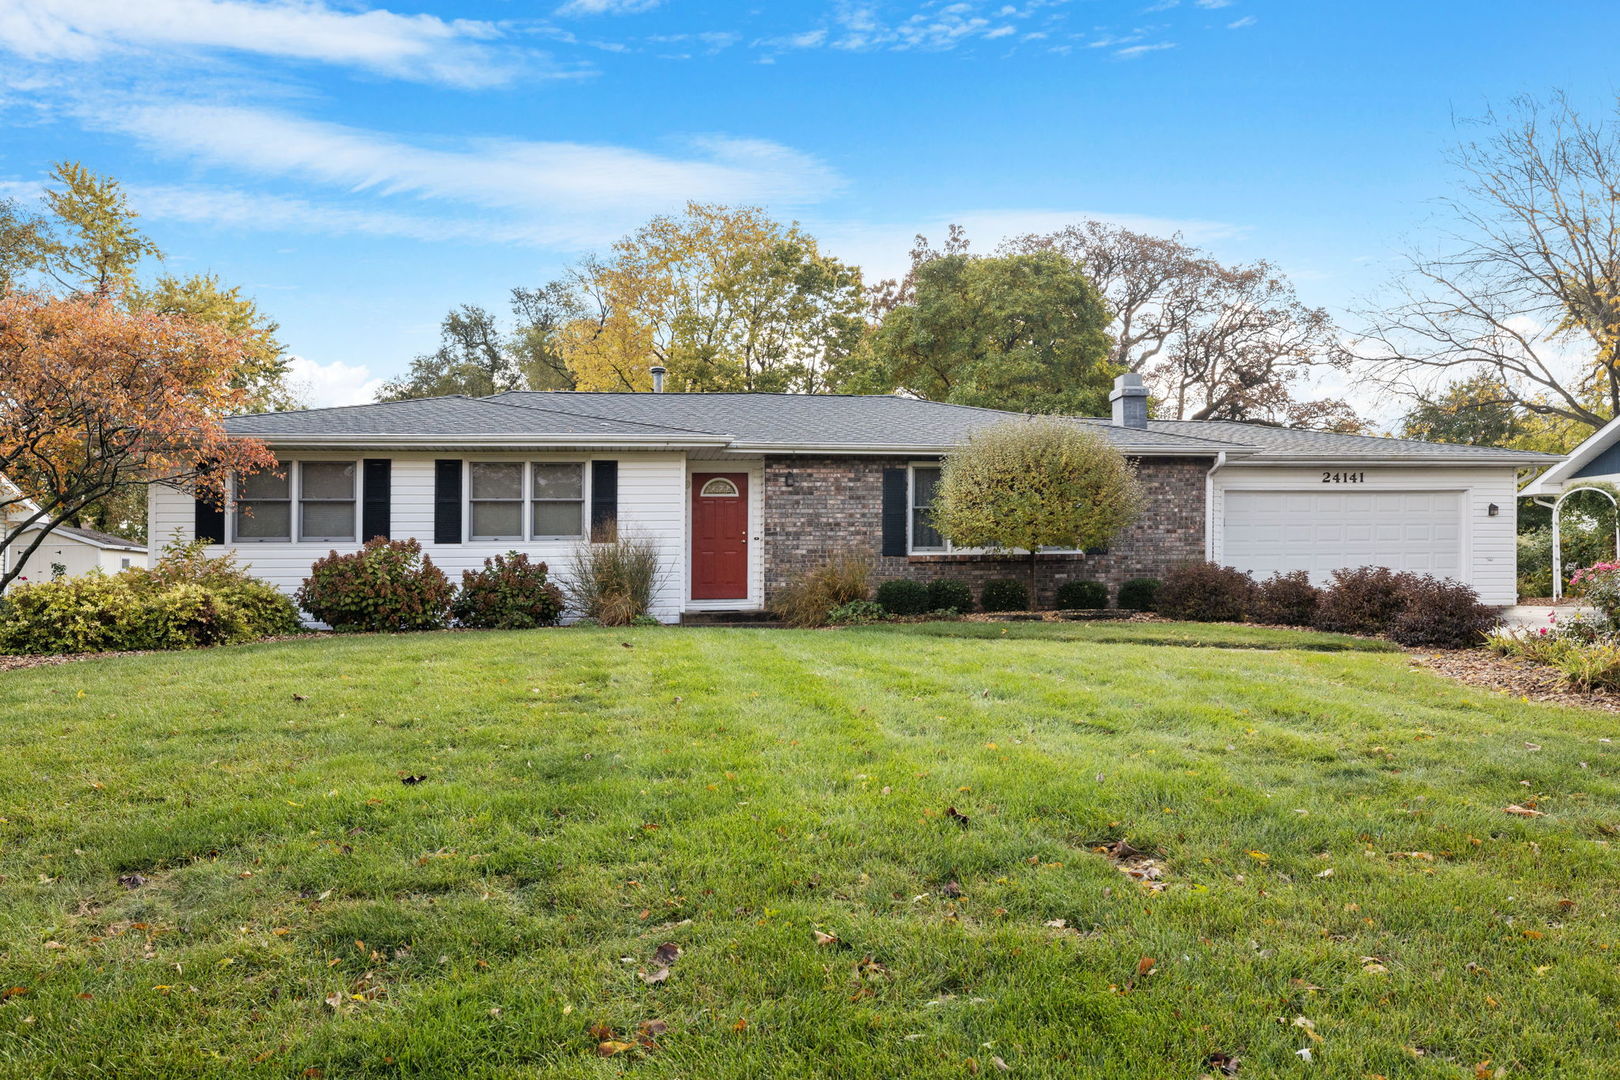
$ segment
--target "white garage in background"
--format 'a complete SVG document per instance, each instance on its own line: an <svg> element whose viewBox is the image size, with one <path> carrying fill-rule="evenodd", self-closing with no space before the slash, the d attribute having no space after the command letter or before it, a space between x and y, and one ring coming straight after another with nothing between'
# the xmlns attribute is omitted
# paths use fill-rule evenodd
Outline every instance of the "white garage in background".
<svg viewBox="0 0 1620 1080"><path fill-rule="evenodd" d="M1472 585L1487 604L1506 605L1516 602L1516 496L1522 475L1560 460L1549 455L1371 437L1353 437L1252 425L1198 423L1203 434L1260 447L1259 451L1217 462L1208 479L1206 544L1210 560L1238 567L1262 579L1274 573L1305 570L1316 584L1324 584L1335 569L1378 566L1454 579ZM1151 421L1150 427L1177 432L1183 422Z"/></svg>

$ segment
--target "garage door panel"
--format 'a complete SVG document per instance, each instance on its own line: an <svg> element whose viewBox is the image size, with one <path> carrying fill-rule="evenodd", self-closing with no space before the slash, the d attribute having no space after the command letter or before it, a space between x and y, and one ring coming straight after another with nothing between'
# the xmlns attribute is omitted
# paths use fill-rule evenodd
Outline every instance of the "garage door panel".
<svg viewBox="0 0 1620 1080"><path fill-rule="evenodd" d="M1374 565L1446 577L1461 577L1462 496L1456 491L1376 492L1227 491L1224 502L1224 561L1262 578L1276 572L1307 571L1315 582L1324 582L1335 569Z"/></svg>

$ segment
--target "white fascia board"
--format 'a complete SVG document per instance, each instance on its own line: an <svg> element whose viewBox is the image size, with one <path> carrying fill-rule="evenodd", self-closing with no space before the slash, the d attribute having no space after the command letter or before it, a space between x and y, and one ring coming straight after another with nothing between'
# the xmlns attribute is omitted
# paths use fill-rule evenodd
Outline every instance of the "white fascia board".
<svg viewBox="0 0 1620 1080"><path fill-rule="evenodd" d="M1520 458L1491 460L1462 456L1441 456L1418 458L1393 458L1360 454L1345 454L1328 456L1270 457L1242 460L1243 467L1262 468L1283 468L1292 467L1325 468L1355 464L1369 467L1414 469L1436 467L1456 468L1517 469L1545 464L1544 459L1528 460Z"/></svg>
<svg viewBox="0 0 1620 1080"><path fill-rule="evenodd" d="M515 449L552 447L604 449L626 448L667 450L694 447L724 447L731 441L726 436L672 437L665 435L615 435L611 436L550 434L444 435L387 435L369 434L313 435L242 435L232 437L257 440L272 448L305 450L344 449L428 449L437 447L474 449L501 448Z"/></svg>
<svg viewBox="0 0 1620 1080"><path fill-rule="evenodd" d="M961 449L963 444L936 445L902 444L754 443L733 443L726 448L730 453L765 454L840 454L909 455L935 456L951 454ZM1233 457L1255 451L1235 450L1230 444L1218 445L1193 445L1185 447L1168 448L1160 446L1137 448L1126 446L1115 447L1124 455L1135 457L1164 456L1174 457L1197 456L1214 456L1222 451Z"/></svg>
<svg viewBox="0 0 1620 1080"><path fill-rule="evenodd" d="M1567 479L1620 438L1620 418L1616 418L1597 431L1525 488L1521 493L1526 496L1557 493Z"/></svg>

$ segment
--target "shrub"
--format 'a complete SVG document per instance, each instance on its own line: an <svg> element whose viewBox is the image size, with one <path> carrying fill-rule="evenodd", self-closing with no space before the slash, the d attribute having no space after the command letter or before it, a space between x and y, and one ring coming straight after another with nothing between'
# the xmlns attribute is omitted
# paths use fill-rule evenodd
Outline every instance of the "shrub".
<svg viewBox="0 0 1620 1080"><path fill-rule="evenodd" d="M422 551L417 540L386 540L379 537L369 541L358 551L343 555L335 551L314 563L297 594L298 603L316 619L339 631L408 631L440 628L446 624L453 590L447 578Z"/></svg>
<svg viewBox="0 0 1620 1080"><path fill-rule="evenodd" d="M983 586L980 599L983 610L987 612L998 612L1029 610L1029 592L1024 584L1014 579L991 579Z"/></svg>
<svg viewBox="0 0 1620 1080"><path fill-rule="evenodd" d="M1605 615L1613 623L1620 623L1620 562L1599 562L1575 572L1570 581L1572 591L1585 599Z"/></svg>
<svg viewBox="0 0 1620 1080"><path fill-rule="evenodd" d="M1255 588L1253 580L1243 571L1207 562L1196 562L1176 567L1168 573L1157 594L1156 600L1158 613L1169 618L1195 621L1241 621L1247 613Z"/></svg>
<svg viewBox="0 0 1620 1080"><path fill-rule="evenodd" d="M235 604L226 592L195 583L181 583L161 589L143 589L140 580L124 575L111 577L97 572L77 577L64 578L13 588L0 609L0 653L49 654L203 647L245 641L260 637L244 608Z"/></svg>
<svg viewBox="0 0 1620 1080"><path fill-rule="evenodd" d="M1402 589L1403 610L1391 622L1389 637L1403 645L1448 648L1469 648L1481 645L1485 636L1499 621L1495 611L1481 603L1475 590L1467 584L1425 576L1409 580Z"/></svg>
<svg viewBox="0 0 1620 1080"><path fill-rule="evenodd" d="M1414 576L1380 567L1335 570L1318 603L1314 624L1318 629L1348 633L1374 635L1387 633L1405 606L1403 592Z"/></svg>
<svg viewBox="0 0 1620 1080"><path fill-rule="evenodd" d="M875 598L883 610L892 615L920 615L930 610L928 587L921 583L908 580L892 580L881 583L877 588Z"/></svg>
<svg viewBox="0 0 1620 1080"><path fill-rule="evenodd" d="M1137 578L1126 581L1120 588L1117 599L1118 608L1142 611L1154 611L1157 606L1157 597L1162 585L1161 580L1154 578Z"/></svg>
<svg viewBox="0 0 1620 1080"><path fill-rule="evenodd" d="M297 608L289 597L272 585L254 577L237 564L233 552L214 557L207 556L207 540L177 541L164 547L161 557L151 568L133 568L118 575L130 582L135 591L144 595L155 595L181 585L197 585L213 593L238 610L246 621L248 636L274 636L296 633L302 626Z"/></svg>
<svg viewBox="0 0 1620 1080"><path fill-rule="evenodd" d="M935 579L927 584L928 596L927 606L929 611L939 612L952 611L959 613L971 612L974 606L971 589L964 581L951 579Z"/></svg>
<svg viewBox="0 0 1620 1080"><path fill-rule="evenodd" d="M557 585L549 581L546 563L532 563L526 554L514 551L485 559L483 570L463 570L461 587L452 605L451 612L456 621L463 626L485 629L528 629L557 624L564 607L564 594Z"/></svg>
<svg viewBox="0 0 1620 1080"><path fill-rule="evenodd" d="M1523 627L1495 629L1485 634L1485 645L1493 651L1551 666L1560 672L1564 685L1584 690L1620 690L1620 643L1606 626L1582 620L1536 628Z"/></svg>
<svg viewBox="0 0 1620 1080"><path fill-rule="evenodd" d="M1055 595L1055 606L1059 609L1099 609L1108 607L1108 590L1105 583L1092 581L1067 581L1058 586Z"/></svg>
<svg viewBox="0 0 1620 1080"><path fill-rule="evenodd" d="M827 621L831 625L865 625L881 621L888 617L889 612L880 602L868 600L853 600L834 608L828 615Z"/></svg>
<svg viewBox="0 0 1620 1080"><path fill-rule="evenodd" d="M648 616L666 572L662 557L655 542L647 537L622 535L613 529L603 542L585 542L576 546L571 559L568 598L575 610L582 616L605 626L631 625L639 616Z"/></svg>
<svg viewBox="0 0 1620 1080"><path fill-rule="evenodd" d="M773 607L791 626L812 627L826 625L833 610L853 601L870 599L873 558L862 552L846 550L828 553L821 560L795 575L773 599Z"/></svg>
<svg viewBox="0 0 1620 1080"><path fill-rule="evenodd" d="M1302 570L1288 573L1276 573L1256 586L1249 614L1254 621L1269 624L1293 626L1312 626L1322 592L1310 582L1308 573Z"/></svg>

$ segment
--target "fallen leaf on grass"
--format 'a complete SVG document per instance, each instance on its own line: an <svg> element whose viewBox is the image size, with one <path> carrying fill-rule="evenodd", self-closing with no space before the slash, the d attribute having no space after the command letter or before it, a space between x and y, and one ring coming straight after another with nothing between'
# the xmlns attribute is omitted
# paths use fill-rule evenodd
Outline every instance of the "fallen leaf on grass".
<svg viewBox="0 0 1620 1080"><path fill-rule="evenodd" d="M1316 1025L1313 1021L1302 1015L1297 1017L1291 1022L1293 1026L1300 1028L1313 1042L1319 1043L1323 1041L1322 1037L1317 1034L1315 1030Z"/></svg>
<svg viewBox="0 0 1620 1080"><path fill-rule="evenodd" d="M638 1044L630 1042L609 1040L598 1043L597 1054L602 1057L610 1057L620 1053L636 1049Z"/></svg>
<svg viewBox="0 0 1620 1080"><path fill-rule="evenodd" d="M1215 1070L1222 1075L1229 1076L1237 1075L1239 1067L1239 1058L1235 1055L1217 1051L1209 1055L1203 1062L1205 1067Z"/></svg>
<svg viewBox="0 0 1620 1080"><path fill-rule="evenodd" d="M829 934L813 930L815 944L819 946L831 946L841 944L841 941L836 934Z"/></svg>
<svg viewBox="0 0 1620 1080"><path fill-rule="evenodd" d="M946 817L956 821L961 827L966 828L970 822L970 817L959 812L954 806L947 807Z"/></svg>
<svg viewBox="0 0 1620 1080"><path fill-rule="evenodd" d="M990 1061L991 1065L999 1071L1005 1072L1010 1071L1010 1066L999 1056L991 1056Z"/></svg>
<svg viewBox="0 0 1620 1080"><path fill-rule="evenodd" d="M649 985L663 983L668 979L672 965L676 962L681 952L680 947L675 943L667 942L658 946L653 957L654 971L650 974L644 972L640 973L640 978Z"/></svg>
<svg viewBox="0 0 1620 1080"><path fill-rule="evenodd" d="M117 879L119 884L127 889L133 890L147 884L147 879L141 875L136 873L132 874L122 875Z"/></svg>
<svg viewBox="0 0 1620 1080"><path fill-rule="evenodd" d="M1531 817L1544 816L1544 812L1531 808L1524 807L1517 804L1513 804L1503 808L1504 812L1519 816Z"/></svg>
<svg viewBox="0 0 1620 1080"><path fill-rule="evenodd" d="M422 775L409 774L400 778L401 783L407 785L415 785L425 781L428 776Z"/></svg>

